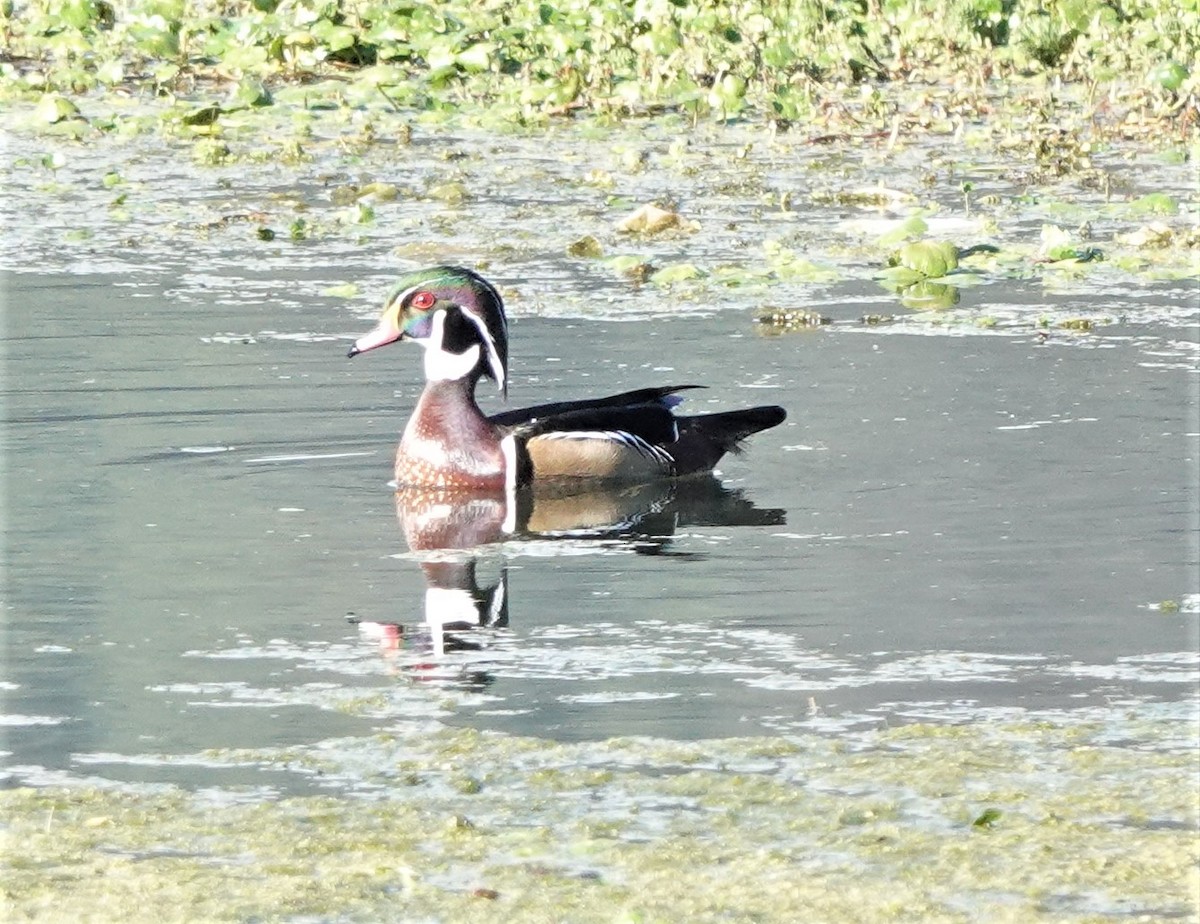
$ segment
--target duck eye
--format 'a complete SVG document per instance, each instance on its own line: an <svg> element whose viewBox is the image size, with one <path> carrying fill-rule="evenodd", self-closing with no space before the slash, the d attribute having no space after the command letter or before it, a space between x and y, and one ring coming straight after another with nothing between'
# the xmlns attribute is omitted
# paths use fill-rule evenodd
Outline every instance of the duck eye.
<svg viewBox="0 0 1200 924"><path fill-rule="evenodd" d="M436 303L436 298L433 293L426 291L422 291L415 294L410 301L410 306L419 310L427 310L433 307Z"/></svg>

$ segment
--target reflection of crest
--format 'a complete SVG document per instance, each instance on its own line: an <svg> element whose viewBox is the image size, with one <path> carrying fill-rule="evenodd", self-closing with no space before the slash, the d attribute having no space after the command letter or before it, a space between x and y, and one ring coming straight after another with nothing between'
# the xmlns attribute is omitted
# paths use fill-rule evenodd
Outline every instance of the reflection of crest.
<svg viewBox="0 0 1200 924"><path fill-rule="evenodd" d="M715 478L707 477L649 484L603 488L591 483L576 490L563 485L540 486L507 496L448 490L409 488L395 494L397 516L407 544L426 577L424 620L420 626L381 621L359 621L360 631L377 637L390 656L407 650L413 659L406 665L421 679L448 681L478 689L491 679L476 666L467 677L456 674L439 660L450 652L482 649L490 639L478 630L507 627L509 610L507 572L500 556L530 542L617 543L641 554L703 554L674 552L671 548L677 529L692 526L763 526L784 524L784 510L756 508L740 491L724 488ZM478 572L481 563L499 561L498 573L481 579Z"/></svg>

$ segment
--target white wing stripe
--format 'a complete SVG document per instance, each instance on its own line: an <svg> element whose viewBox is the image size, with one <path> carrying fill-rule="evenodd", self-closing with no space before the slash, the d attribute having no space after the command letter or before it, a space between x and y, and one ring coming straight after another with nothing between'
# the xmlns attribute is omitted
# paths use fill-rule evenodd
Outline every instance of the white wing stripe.
<svg viewBox="0 0 1200 924"><path fill-rule="evenodd" d="M560 439L575 440L596 439L617 443L633 449L643 456L654 460L662 464L669 465L674 463L674 457L663 447L653 445L641 437L627 431L613 430L603 431L554 431L541 435L540 439Z"/></svg>

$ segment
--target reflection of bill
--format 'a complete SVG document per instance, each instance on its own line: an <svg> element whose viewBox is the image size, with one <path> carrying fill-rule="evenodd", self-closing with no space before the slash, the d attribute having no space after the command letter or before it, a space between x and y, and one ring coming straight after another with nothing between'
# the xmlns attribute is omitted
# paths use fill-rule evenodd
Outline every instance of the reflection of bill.
<svg viewBox="0 0 1200 924"><path fill-rule="evenodd" d="M507 625L507 570L501 569L498 580L482 586L475 577L476 561L422 563L428 585L424 602L424 621L420 633L415 625L407 629L400 623L372 621L351 617L363 637L376 640L385 655L394 655L411 645L437 656L456 650L475 650L482 647L455 636L472 630L502 628Z"/></svg>
<svg viewBox="0 0 1200 924"><path fill-rule="evenodd" d="M423 622L412 624L354 618L363 637L377 639L382 651L420 679L452 683L478 689L492 680L476 666L460 674L444 659L449 653L482 650L494 636L481 631L508 627L509 611L507 571L502 563L491 575L480 578L481 563L494 562L513 544L580 542L610 548L615 544L641 554L697 556L702 553L672 551L676 529L687 526L781 525L786 521L783 510L757 508L738 491L727 489L710 475L701 478L605 488L583 482L576 491L565 485L519 491L515 498L439 489L403 489L395 494L397 518L409 549L418 560L426 582Z"/></svg>

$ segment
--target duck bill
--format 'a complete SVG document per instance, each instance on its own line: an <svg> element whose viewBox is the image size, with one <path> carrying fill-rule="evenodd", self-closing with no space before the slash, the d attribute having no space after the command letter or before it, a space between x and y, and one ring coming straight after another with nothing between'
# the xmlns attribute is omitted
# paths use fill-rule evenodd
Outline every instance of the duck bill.
<svg viewBox="0 0 1200 924"><path fill-rule="evenodd" d="M402 338L403 332L399 326L397 306L391 306L384 312L375 328L355 341L347 354L351 358L357 355L394 342Z"/></svg>

